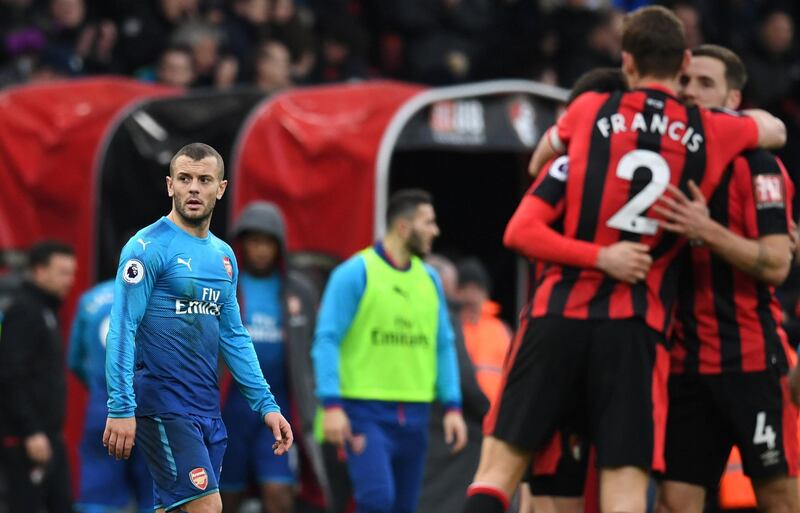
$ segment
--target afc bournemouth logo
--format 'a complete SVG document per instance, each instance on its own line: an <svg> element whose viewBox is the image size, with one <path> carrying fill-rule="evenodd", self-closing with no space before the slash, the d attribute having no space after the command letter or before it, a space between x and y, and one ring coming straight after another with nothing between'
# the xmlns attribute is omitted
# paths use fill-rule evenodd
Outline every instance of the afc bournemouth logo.
<svg viewBox="0 0 800 513"><path fill-rule="evenodd" d="M232 278L233 273L233 269L230 258L226 256L224 257L223 258L223 264L227 273L230 279L231 278Z"/></svg>
<svg viewBox="0 0 800 513"><path fill-rule="evenodd" d="M203 467L199 467L190 471L189 475L191 483L197 488L203 491L205 491L208 485L208 476L206 471Z"/></svg>
<svg viewBox="0 0 800 513"><path fill-rule="evenodd" d="M518 96L508 105L508 113L512 126L521 142L528 147L533 147L536 141L535 124L535 112L533 106L529 100L522 96Z"/></svg>
<svg viewBox="0 0 800 513"><path fill-rule="evenodd" d="M754 191L757 209L779 207L783 207L785 203L784 198L783 177L779 174L759 174L754 177Z"/></svg>
<svg viewBox="0 0 800 513"><path fill-rule="evenodd" d="M122 277L125 282L129 284L137 284L144 278L144 265L138 260L134 259L130 259L124 265Z"/></svg>

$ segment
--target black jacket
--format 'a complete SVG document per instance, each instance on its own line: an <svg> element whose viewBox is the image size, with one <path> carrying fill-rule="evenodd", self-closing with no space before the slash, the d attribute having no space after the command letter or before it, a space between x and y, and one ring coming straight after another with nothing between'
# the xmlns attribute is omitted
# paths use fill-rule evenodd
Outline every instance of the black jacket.
<svg viewBox="0 0 800 513"><path fill-rule="evenodd" d="M37 432L56 433L62 429L65 414L66 388L63 348L57 316L60 300L26 281L3 314L0 335L0 434L8 436L28 436Z"/></svg>

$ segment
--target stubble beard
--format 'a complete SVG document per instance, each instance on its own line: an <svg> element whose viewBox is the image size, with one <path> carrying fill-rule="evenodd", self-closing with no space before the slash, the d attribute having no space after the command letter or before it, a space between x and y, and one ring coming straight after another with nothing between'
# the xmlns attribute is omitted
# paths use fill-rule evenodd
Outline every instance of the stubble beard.
<svg viewBox="0 0 800 513"><path fill-rule="evenodd" d="M417 232L412 232L409 239L406 243L406 248L408 252L412 255L417 257L423 259L428 255L429 251L424 250L422 238Z"/></svg>
<svg viewBox="0 0 800 513"><path fill-rule="evenodd" d="M178 207L177 204L175 210L180 217L182 221L188 225L195 227L201 227L205 224L208 223L213 211L215 205L215 201L209 206L208 210L197 216L191 216L186 209L186 202L184 201L182 206Z"/></svg>

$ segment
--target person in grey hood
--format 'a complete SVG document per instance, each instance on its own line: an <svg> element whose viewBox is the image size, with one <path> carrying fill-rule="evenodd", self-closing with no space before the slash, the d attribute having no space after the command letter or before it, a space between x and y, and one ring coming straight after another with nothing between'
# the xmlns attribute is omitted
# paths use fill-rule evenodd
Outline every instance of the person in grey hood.
<svg viewBox="0 0 800 513"><path fill-rule="evenodd" d="M299 420L305 440L304 450L320 485L325 489L326 482L318 446L312 443L315 405L310 357L310 348L313 335L317 297L311 285L300 274L288 270L285 222L280 209L270 202L257 201L246 206L235 223L231 235L231 240L239 246L241 271L239 276L238 293L243 323L250 334L264 375L268 377L272 391L280 405L291 404L291 415ZM230 387L222 412L229 438L220 485L224 511L238 511L244 492L253 484L259 485L263 513L288 513L294 510L294 492L298 476L297 455L291 453L289 458L275 458L272 449L274 438L258 417L248 407L245 399L235 387Z"/></svg>

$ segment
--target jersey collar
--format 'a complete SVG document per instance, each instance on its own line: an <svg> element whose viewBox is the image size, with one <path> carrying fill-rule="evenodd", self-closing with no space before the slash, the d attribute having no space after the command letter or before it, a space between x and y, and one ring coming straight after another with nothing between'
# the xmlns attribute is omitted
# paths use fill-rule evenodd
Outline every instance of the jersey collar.
<svg viewBox="0 0 800 513"><path fill-rule="evenodd" d="M667 87L660 84L654 83L645 83L634 89L637 90L652 90L661 92L677 100L676 92Z"/></svg>

